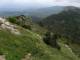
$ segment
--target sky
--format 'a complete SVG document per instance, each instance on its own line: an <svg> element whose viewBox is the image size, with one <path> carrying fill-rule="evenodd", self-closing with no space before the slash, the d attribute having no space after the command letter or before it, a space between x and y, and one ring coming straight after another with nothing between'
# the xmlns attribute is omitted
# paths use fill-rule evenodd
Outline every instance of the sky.
<svg viewBox="0 0 80 60"><path fill-rule="evenodd" d="M0 0L0 9L15 9L16 7L16 9L29 8L35 8L33 7L40 8L52 6L75 6L80 7L80 0Z"/></svg>

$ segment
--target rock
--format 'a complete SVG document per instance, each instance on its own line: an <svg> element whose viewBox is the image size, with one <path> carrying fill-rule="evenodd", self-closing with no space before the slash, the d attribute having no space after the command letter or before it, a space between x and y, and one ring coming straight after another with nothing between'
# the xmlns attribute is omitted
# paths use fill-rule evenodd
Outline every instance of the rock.
<svg viewBox="0 0 80 60"><path fill-rule="evenodd" d="M0 26L2 29L6 29L10 31L11 33L15 34L20 35L20 31L18 30L16 25L11 24L10 22L6 21L6 19L2 18L0 18L0 24L1 22Z"/></svg>
<svg viewBox="0 0 80 60"><path fill-rule="evenodd" d="M6 60L5 57L5 55L0 55L0 60Z"/></svg>
<svg viewBox="0 0 80 60"><path fill-rule="evenodd" d="M12 31L11 29L11 32L17 35L20 35L20 33L17 29L13 29Z"/></svg>
<svg viewBox="0 0 80 60"><path fill-rule="evenodd" d="M33 54L29 53L26 55L25 56L22 60L32 60L31 57L31 55Z"/></svg>
<svg viewBox="0 0 80 60"><path fill-rule="evenodd" d="M0 22L3 23L7 20L0 17Z"/></svg>

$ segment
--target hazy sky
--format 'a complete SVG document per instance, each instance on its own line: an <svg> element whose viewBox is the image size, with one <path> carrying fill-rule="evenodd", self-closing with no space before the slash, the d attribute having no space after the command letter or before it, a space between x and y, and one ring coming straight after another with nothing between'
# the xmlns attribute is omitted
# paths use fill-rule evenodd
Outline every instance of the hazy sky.
<svg viewBox="0 0 80 60"><path fill-rule="evenodd" d="M72 6L76 6L80 7L80 0L0 0L0 8L4 9L7 8L24 8L22 7L26 8L25 7L31 8L29 7L43 7L54 6L58 5L56 6L68 6L68 5Z"/></svg>

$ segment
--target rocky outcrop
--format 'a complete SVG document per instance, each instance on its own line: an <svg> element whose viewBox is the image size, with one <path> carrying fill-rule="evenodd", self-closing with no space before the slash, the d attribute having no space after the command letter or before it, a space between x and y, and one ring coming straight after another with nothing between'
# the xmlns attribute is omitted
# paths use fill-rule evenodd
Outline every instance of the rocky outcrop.
<svg viewBox="0 0 80 60"><path fill-rule="evenodd" d="M5 55L1 55L0 58L0 60L6 60L5 57Z"/></svg>
<svg viewBox="0 0 80 60"><path fill-rule="evenodd" d="M4 18L1 18L0 16L0 28L2 29L6 29L10 31L10 32L15 34L20 35L20 33L18 29L17 30L17 26L12 24Z"/></svg>

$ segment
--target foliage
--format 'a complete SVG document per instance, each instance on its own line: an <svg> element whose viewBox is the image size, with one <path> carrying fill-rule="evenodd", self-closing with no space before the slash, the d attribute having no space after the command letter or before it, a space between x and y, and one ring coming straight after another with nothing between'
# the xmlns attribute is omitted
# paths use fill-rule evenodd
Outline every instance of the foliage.
<svg viewBox="0 0 80 60"><path fill-rule="evenodd" d="M8 20L12 23L16 23L16 18L14 17L9 17Z"/></svg>
<svg viewBox="0 0 80 60"><path fill-rule="evenodd" d="M40 25L38 26L44 27L43 23L41 21L37 23Z"/></svg>
<svg viewBox="0 0 80 60"><path fill-rule="evenodd" d="M27 29L28 29L32 30L31 29L32 22L30 17L27 17L23 15L19 16L9 17L7 19L12 23L19 25Z"/></svg>
<svg viewBox="0 0 80 60"><path fill-rule="evenodd" d="M47 32L45 35L44 39L43 37L44 42L54 48L56 48L60 50L60 46L58 45L57 40L59 39L57 34L51 34L51 32Z"/></svg>
<svg viewBox="0 0 80 60"><path fill-rule="evenodd" d="M61 13L53 15L50 16L46 18L42 21L45 27L46 27L51 31L55 33L57 33L68 38L69 38L69 41L70 39L72 43L80 43L80 36L79 38L80 34L80 11L79 13L80 9L76 9L76 7L74 11L74 9L70 10L70 9L66 11L66 10L61 12Z"/></svg>
<svg viewBox="0 0 80 60"><path fill-rule="evenodd" d="M26 30L20 27L18 29L20 30L21 34L22 35L15 35L6 30L4 30L0 31L0 52L3 52L6 57L6 60L20 60L26 55L30 53L31 55L31 59L34 60L54 60L52 59L59 60L75 60L76 56L72 56L74 55L72 54L71 53L69 50L66 52L70 52L70 54L68 53L64 53L67 51L63 50L60 50L63 52L61 52L54 48L52 48L46 45L42 40L41 36L40 36L37 34L29 30ZM69 49L64 46L59 45L62 47L60 48L63 48L66 49L64 48Z"/></svg>

